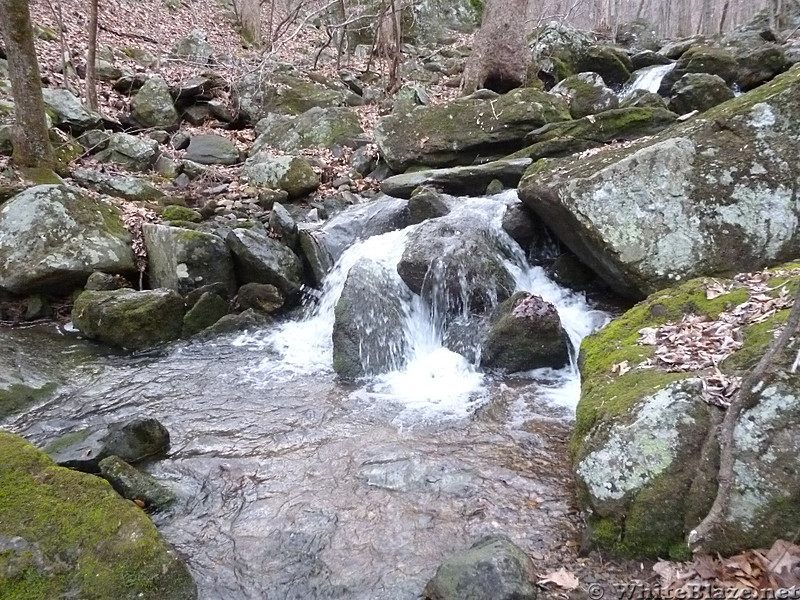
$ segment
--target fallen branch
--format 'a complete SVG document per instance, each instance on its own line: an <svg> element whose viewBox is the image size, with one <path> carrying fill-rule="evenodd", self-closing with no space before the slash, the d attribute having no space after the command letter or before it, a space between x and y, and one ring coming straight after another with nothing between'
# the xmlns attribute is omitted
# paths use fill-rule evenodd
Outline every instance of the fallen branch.
<svg viewBox="0 0 800 600"><path fill-rule="evenodd" d="M134 33L126 32L120 32L102 24L98 24L99 29L103 31L107 32L119 37L125 37L135 39L139 39L151 43L156 44L160 44L160 42L153 38L146 35Z"/></svg>

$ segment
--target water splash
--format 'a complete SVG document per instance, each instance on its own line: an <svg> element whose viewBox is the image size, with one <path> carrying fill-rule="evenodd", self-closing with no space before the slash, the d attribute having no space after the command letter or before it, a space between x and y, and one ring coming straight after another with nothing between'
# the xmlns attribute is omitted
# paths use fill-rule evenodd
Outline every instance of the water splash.
<svg viewBox="0 0 800 600"><path fill-rule="evenodd" d="M663 78L675 68L675 63L671 63L664 65L656 65L640 69L634 72L632 76L632 81L626 85L621 95L622 100L632 95L635 90L644 90L653 93L657 93L660 87Z"/></svg>

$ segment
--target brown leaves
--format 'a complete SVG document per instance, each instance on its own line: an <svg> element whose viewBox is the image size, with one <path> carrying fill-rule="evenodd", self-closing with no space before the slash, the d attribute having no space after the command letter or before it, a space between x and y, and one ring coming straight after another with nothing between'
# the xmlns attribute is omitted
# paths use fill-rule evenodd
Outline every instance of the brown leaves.
<svg viewBox="0 0 800 600"><path fill-rule="evenodd" d="M540 585L553 584L568 591L577 589L580 585L580 582L577 576L563 568L548 574L538 582Z"/></svg>

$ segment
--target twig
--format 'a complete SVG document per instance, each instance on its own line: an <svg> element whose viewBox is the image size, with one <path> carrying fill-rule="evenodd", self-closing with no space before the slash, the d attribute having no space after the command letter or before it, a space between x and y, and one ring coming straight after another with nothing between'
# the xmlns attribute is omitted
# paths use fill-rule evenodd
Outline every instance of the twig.
<svg viewBox="0 0 800 600"><path fill-rule="evenodd" d="M126 32L120 32L102 24L98 24L98 28L103 31L110 33L119 37L126 37L134 39L138 39L149 42L155 44L160 44L160 42L153 38L146 35L134 33Z"/></svg>

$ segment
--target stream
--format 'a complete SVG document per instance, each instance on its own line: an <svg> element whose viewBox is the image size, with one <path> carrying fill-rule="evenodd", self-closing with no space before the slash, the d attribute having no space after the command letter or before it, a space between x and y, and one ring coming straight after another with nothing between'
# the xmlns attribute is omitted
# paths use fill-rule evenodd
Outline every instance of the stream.
<svg viewBox="0 0 800 600"><path fill-rule="evenodd" d="M571 487L565 444L581 387L574 359L569 367L507 376L484 373L463 356L444 348L435 313L416 296L405 307L404 355L393 372L354 383L340 382L330 368L333 309L350 267L365 256L392 272L408 232L399 230L359 242L343 253L319 296L302 317L243 334L177 344L161 352L138 355L110 352L55 326L0 330L34 370L60 369L65 382L52 398L0 424L41 446L60 435L82 427L137 416L155 416L170 430L172 443L168 458L147 465L147 470L175 490L180 500L167 512L152 517L162 534L184 556L197 582L200 600L291 599L416 600L442 560L490 533L505 534L529 553L548 554L575 537L576 516L571 507ZM507 193L499 197L463 201L462 208L485 222L510 250L507 259L519 289L535 292L556 305L573 345L606 322L608 315L549 280L541 268L528 266L522 251L500 228L502 213L516 195Z"/></svg>

